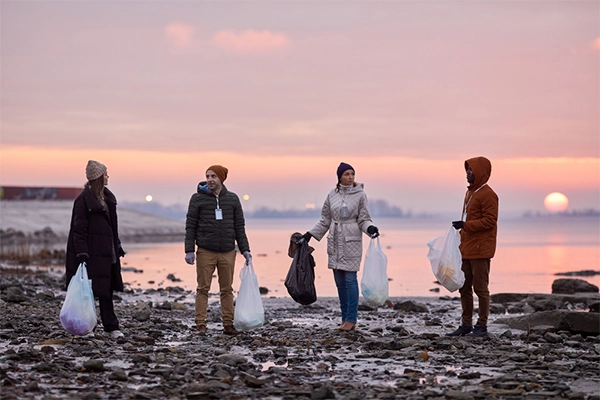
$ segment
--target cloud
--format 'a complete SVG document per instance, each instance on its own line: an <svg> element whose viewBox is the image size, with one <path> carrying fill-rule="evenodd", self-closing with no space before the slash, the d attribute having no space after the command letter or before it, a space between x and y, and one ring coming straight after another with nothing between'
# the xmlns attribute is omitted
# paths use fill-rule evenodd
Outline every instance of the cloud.
<svg viewBox="0 0 600 400"><path fill-rule="evenodd" d="M291 43L289 39L284 34L265 30L261 31L249 30L238 32L231 30L222 30L217 32L213 37L212 41L214 45L231 52L241 54L262 54L270 52L276 52L281 51L289 47Z"/></svg>
<svg viewBox="0 0 600 400"><path fill-rule="evenodd" d="M176 22L170 24L165 27L165 33L167 38L172 45L178 48L184 48L189 46L192 42L195 33L195 29L193 26L182 23Z"/></svg>

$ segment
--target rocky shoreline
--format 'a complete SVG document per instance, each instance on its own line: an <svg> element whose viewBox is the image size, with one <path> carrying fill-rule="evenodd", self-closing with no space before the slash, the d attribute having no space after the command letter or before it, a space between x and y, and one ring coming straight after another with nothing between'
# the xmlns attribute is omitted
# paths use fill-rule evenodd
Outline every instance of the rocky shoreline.
<svg viewBox="0 0 600 400"><path fill-rule="evenodd" d="M117 296L116 309L126 337L114 339L97 328L94 337L73 337L61 327L58 317L65 293L59 278L45 273L19 274L3 273L1 277L0 378L3 399L399 399L600 399L600 321L598 293L578 293L566 295L493 294L488 338L446 338L443 333L455 329L460 318L460 303L456 297L391 298L393 308L373 308L361 303L357 330L346 333L333 330L341 321L336 298L321 298L311 306L301 306L288 298L263 298L267 323L262 327L235 337L223 336L217 295L210 295L208 335L200 338L194 331L194 293L175 286L157 290L130 290Z"/></svg>

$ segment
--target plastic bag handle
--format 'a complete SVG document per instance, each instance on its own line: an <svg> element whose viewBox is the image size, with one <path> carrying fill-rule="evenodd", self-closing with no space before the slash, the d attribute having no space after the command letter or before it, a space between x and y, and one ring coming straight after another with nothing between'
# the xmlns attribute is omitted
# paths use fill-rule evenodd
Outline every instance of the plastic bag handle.
<svg viewBox="0 0 600 400"><path fill-rule="evenodd" d="M244 267L242 267L241 271L240 269L239 278L242 279L242 277L245 272L247 266L251 274L255 274L252 259L248 260L250 261L245 262Z"/></svg>
<svg viewBox="0 0 600 400"><path fill-rule="evenodd" d="M79 274L80 280L88 280L87 266L86 262L83 262L79 264L78 270L81 269L81 274Z"/></svg>
<svg viewBox="0 0 600 400"><path fill-rule="evenodd" d="M371 238L371 242L376 241L377 248L380 252L381 250L381 244L379 238L380 236L375 237L377 238Z"/></svg>

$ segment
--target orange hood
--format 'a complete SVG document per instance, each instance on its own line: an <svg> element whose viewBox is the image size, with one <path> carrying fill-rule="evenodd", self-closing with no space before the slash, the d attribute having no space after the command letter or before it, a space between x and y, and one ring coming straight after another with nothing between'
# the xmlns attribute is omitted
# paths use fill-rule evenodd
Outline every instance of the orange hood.
<svg viewBox="0 0 600 400"><path fill-rule="evenodd" d="M479 156L469 159L465 161L465 171L469 165L470 166L475 178L475 184L467 186L469 190L476 190L488 182L491 174L491 162L487 158Z"/></svg>

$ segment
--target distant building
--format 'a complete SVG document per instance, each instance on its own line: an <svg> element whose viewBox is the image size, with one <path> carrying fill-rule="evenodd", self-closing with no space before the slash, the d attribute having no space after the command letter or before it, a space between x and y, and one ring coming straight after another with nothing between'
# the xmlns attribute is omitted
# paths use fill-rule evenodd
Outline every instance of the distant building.
<svg viewBox="0 0 600 400"><path fill-rule="evenodd" d="M0 186L0 199L3 200L74 200L81 192L83 187L75 188L47 187L31 187L9 186Z"/></svg>

